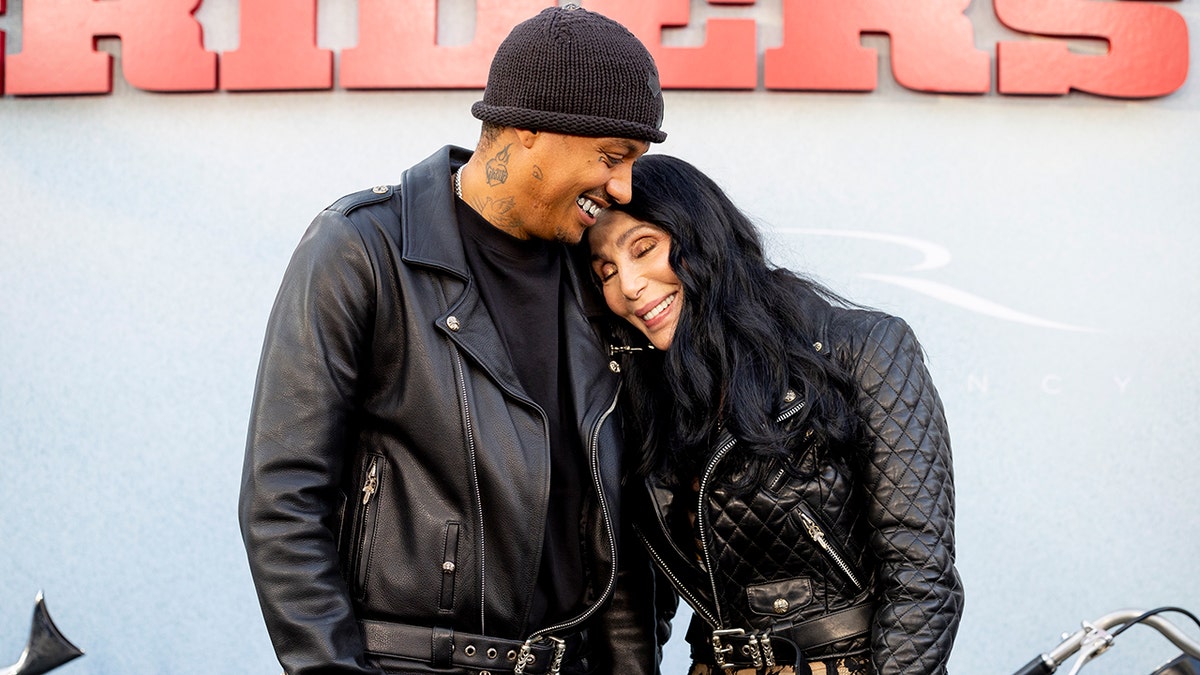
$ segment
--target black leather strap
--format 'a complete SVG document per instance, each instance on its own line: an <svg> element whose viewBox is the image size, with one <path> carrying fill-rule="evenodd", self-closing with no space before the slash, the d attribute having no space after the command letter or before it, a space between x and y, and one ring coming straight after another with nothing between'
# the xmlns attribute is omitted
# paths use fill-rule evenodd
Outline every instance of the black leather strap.
<svg viewBox="0 0 1200 675"><path fill-rule="evenodd" d="M788 621L776 622L766 633L749 630L743 635L721 635L722 646L732 648L723 658L730 667L750 667L754 665L750 655L755 648L755 641L760 642L768 636L773 649L776 663L780 665L792 665L805 658L804 652L869 632L873 616L873 608L867 604L852 607L799 623ZM713 651L711 630L696 630L703 627L703 622L692 622L685 639L692 645L692 656L694 660L712 665L716 663Z"/></svg>
<svg viewBox="0 0 1200 675"><path fill-rule="evenodd" d="M524 643L519 641L458 632L445 628L434 628L371 620L359 621L367 653L374 655L406 659L427 663L435 667L445 668L450 666L501 673L514 671L517 657ZM532 662L526 665L524 672L530 675L542 675L549 672L555 649L554 642L541 641L531 645ZM572 663L581 651L583 636L578 633L563 638L565 645L563 663Z"/></svg>
<svg viewBox="0 0 1200 675"><path fill-rule="evenodd" d="M869 632L871 627L874 611L870 604L855 606L797 624L789 622L779 622L772 627L771 632L788 638L803 650L809 650Z"/></svg>
<svg viewBox="0 0 1200 675"><path fill-rule="evenodd" d="M445 628L435 627L431 629L431 656L430 661L431 665L437 668L448 668L452 663L452 659L454 648L454 634L452 630Z"/></svg>

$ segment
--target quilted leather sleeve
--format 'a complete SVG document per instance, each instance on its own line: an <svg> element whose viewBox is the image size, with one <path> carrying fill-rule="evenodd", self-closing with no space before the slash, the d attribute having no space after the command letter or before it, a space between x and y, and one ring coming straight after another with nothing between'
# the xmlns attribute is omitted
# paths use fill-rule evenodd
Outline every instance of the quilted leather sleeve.
<svg viewBox="0 0 1200 675"><path fill-rule="evenodd" d="M854 372L861 389L858 407L870 446L864 469L870 549L879 566L878 586L880 602L874 617L872 655L877 675L938 675L946 672L946 666L959 624L964 600L961 582L955 568L953 475L950 442L942 404L924 362L921 347L909 326L902 319L888 316L871 322L859 347Z"/></svg>

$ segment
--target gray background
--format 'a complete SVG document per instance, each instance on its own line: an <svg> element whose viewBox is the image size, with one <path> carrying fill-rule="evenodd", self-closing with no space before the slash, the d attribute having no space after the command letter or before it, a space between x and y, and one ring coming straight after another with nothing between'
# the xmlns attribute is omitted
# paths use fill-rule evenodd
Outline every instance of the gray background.
<svg viewBox="0 0 1200 675"><path fill-rule="evenodd" d="M1086 620L1119 608L1177 604L1200 612L1197 386L1197 152L1200 148L1200 90L1195 73L1174 95L1144 102L1081 96L1038 98L927 95L901 89L889 75L885 38L864 39L881 51L879 90L868 94L668 91L665 127L671 138L653 151L682 155L712 174L766 230L775 262L809 272L858 301L905 316L922 338L951 423L957 473L959 563L969 600L951 665L956 673L1009 673ZM397 180L401 171L447 142L473 147L479 124L467 112L478 91L150 94L124 85L118 59L113 95L0 100L0 665L15 661L24 643L33 597L42 588L59 627L89 653L61 673L278 673L244 561L235 512L248 408L267 311L290 253L313 214L344 193ZM714 8L694 0L691 27L666 31L669 45L700 45L707 17L756 17L760 51L781 44L781 0L762 0L752 8ZM1134 629L1086 673L1146 673L1176 650L1146 629ZM356 43L356 3L321 0L320 46L340 51ZM237 48L237 2L207 1L198 13L212 52ZM996 41L1035 39L1002 28L987 1L969 7L978 46L994 56ZM445 40L469 41L473 2L442 0ZM10 55L20 50L21 0L11 1L0 21ZM1186 17L1196 53L1200 10L1194 1L1167 5ZM668 672L682 672L687 654L678 640L668 653ZM119 43L103 39L100 48L120 56Z"/></svg>

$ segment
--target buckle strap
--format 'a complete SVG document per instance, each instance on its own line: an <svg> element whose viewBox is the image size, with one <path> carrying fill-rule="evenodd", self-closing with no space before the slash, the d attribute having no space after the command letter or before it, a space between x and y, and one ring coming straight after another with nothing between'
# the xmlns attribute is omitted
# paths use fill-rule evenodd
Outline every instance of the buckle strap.
<svg viewBox="0 0 1200 675"><path fill-rule="evenodd" d="M788 644L785 638L774 636L769 631L757 632L747 632L741 629L714 630L711 638L713 659L716 667L722 671L734 671L746 667L752 667L757 670L778 666L772 640L779 640L783 644ZM792 653L799 653L790 644ZM782 665L794 665L789 662Z"/></svg>
<svg viewBox="0 0 1200 675"><path fill-rule="evenodd" d="M712 632L711 639L712 650L717 667L723 670L728 667L727 656L731 661L734 657L734 647L731 645L724 645L722 638L741 637L745 632L742 628L731 629L715 630Z"/></svg>
<svg viewBox="0 0 1200 675"><path fill-rule="evenodd" d="M870 631L875 609L869 604L861 604L798 623L787 621L775 623L771 629L773 633L787 637L803 649L808 650L850 638Z"/></svg>
<svg viewBox="0 0 1200 675"><path fill-rule="evenodd" d="M548 636L522 641L458 632L445 628L433 628L373 620L359 621L366 651L373 655L399 658L427 663L439 667L453 666L481 671L510 672L516 675L558 675L564 661L578 653L583 642L582 635L578 633L562 638Z"/></svg>
<svg viewBox="0 0 1200 675"><path fill-rule="evenodd" d="M559 675L566 650L566 642L562 639L551 636L544 636L536 639L531 638L524 643L518 653L513 670L514 675L524 675L526 666L536 661L532 652L533 646L544 639L553 644L553 654L551 658L548 671L549 675Z"/></svg>

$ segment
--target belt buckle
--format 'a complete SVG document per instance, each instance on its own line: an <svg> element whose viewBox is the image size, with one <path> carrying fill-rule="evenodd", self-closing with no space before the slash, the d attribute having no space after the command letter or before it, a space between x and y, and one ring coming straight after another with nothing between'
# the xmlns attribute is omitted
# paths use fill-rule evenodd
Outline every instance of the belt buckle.
<svg viewBox="0 0 1200 675"><path fill-rule="evenodd" d="M553 652L550 665L547 671L548 675L559 675L566 649L566 643L564 639L551 636L539 636L527 639L519 650L513 670L514 675L524 675L525 666L534 662L536 658L532 651L532 646L544 639L553 644Z"/></svg>
<svg viewBox="0 0 1200 675"><path fill-rule="evenodd" d="M721 639L723 637L740 636L745 634L744 629L738 628L731 629L719 629L712 632L711 642L714 655L714 660L718 668L724 671L732 667L728 665L725 660L725 655L733 652L733 645L724 645Z"/></svg>

